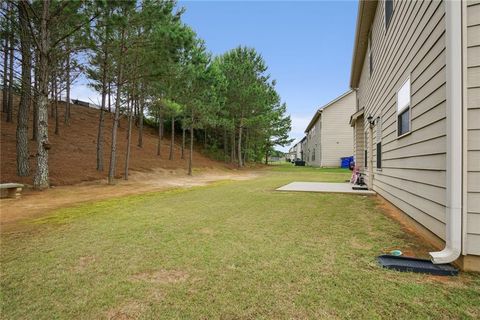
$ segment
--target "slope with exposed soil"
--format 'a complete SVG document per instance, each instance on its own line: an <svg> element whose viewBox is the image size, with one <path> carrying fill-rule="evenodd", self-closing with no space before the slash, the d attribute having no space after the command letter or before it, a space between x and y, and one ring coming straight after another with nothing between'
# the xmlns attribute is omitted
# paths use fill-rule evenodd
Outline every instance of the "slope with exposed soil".
<svg viewBox="0 0 480 320"><path fill-rule="evenodd" d="M105 179L107 174L110 156L111 133L114 114L106 113L105 123L104 172L96 172L96 145L98 126L99 110L72 104L70 127L63 124L64 106L60 102L59 109L60 131L59 135L54 135L55 121L53 117L49 116L49 139L52 147L49 154L50 181L52 186L73 184L86 181ZM153 128L144 127L143 148L137 147L138 135L138 128L134 127L132 133L132 139L130 163L130 171L149 171L157 168L174 169L187 168L188 149L185 154L185 160L180 159L181 155L180 138L176 142L173 162L168 160L170 140L166 138L162 141L161 156L157 156L157 134ZM12 123L5 122L5 113L2 113L1 126L1 152L0 157L1 163L0 182L20 182L28 185L32 185L35 168L35 160L36 146L34 141L30 141L30 157L31 175L27 177L17 177L16 172L16 147L15 143L16 113ZM127 120L122 116L117 141L117 156L116 177L121 178L124 171L125 155L127 140ZM225 164L211 160L198 152L194 152L194 167L209 168L225 167ZM30 114L29 131L30 138L32 127Z"/></svg>

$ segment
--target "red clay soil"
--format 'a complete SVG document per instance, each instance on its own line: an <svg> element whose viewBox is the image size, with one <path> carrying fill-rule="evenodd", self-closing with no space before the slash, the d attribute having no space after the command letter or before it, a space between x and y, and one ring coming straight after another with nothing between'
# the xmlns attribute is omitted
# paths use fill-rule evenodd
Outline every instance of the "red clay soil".
<svg viewBox="0 0 480 320"><path fill-rule="evenodd" d="M41 191L35 191L31 189L24 191L20 199L10 199L6 198L0 200L0 233L22 230L26 225L16 223L22 220L40 217L56 209L81 203L105 199L149 192L155 192L175 188L185 188L208 185L209 183L224 180L246 180L255 178L261 174L263 170L230 170L217 168L213 169L201 169L192 176L188 176L185 169L165 169L160 168L146 172L132 171L128 181L120 178L115 185L111 186L100 180L80 183L72 186L60 186Z"/></svg>
<svg viewBox="0 0 480 320"><path fill-rule="evenodd" d="M113 114L106 113L105 121L104 172L96 172L96 145L98 126L99 110L72 104L70 126L63 125L64 105L60 102L59 109L60 130L59 135L54 134L55 122L53 117L49 117L49 139L52 146L49 153L50 182L52 186L69 185L92 180L106 179L110 156L111 133L113 122ZM157 140L156 129L144 127L143 148L137 147L138 135L138 128L134 127L132 133L132 139L130 161L130 170L144 172L159 168L170 169L178 169L187 168L187 160L181 160L180 138L178 139L174 149L174 161L168 160L169 150L169 139L164 139L161 148L161 156L156 156L157 146ZM33 176L35 172L35 163L36 145L34 141L30 141L29 149L31 173L30 177L17 177L16 172L16 140L15 136L16 126L16 114L13 122L7 124L5 114L2 113L0 127L1 125L0 183L17 182L29 185L33 185ZM116 177L122 178L124 170L125 156L127 140L126 136L127 120L122 116L117 139L117 154ZM198 152L194 152L194 168L225 168L225 164L211 160ZM32 127L30 114L29 129L29 136L31 137ZM186 150L185 157L186 159L189 151Z"/></svg>

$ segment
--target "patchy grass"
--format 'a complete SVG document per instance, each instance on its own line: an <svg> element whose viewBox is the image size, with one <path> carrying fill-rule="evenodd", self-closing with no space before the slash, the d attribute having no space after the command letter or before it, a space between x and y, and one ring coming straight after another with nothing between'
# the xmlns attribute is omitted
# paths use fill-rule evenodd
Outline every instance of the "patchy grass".
<svg viewBox="0 0 480 320"><path fill-rule="evenodd" d="M229 181L206 186L113 199L55 211L47 217L28 222L28 231L2 235L1 250L1 313L3 319L41 319L102 318L121 319L178 318L187 319L344 318L361 319L390 318L401 319L424 318L447 319L480 317L480 275L463 273L456 278L441 278L382 270L374 258L388 248L414 249L423 256L431 249L412 236L404 233L399 225L383 215L377 207L374 198L353 195L275 192L275 188L293 181L323 181L340 182L347 179L351 173L347 170L294 167L288 164L276 166L257 179L248 181Z"/></svg>

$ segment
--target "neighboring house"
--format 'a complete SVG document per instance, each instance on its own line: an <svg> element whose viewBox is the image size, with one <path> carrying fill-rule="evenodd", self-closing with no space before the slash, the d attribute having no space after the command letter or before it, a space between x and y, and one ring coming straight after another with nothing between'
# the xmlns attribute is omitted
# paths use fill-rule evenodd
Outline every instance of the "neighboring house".
<svg viewBox="0 0 480 320"><path fill-rule="evenodd" d="M354 128L354 155L357 163L365 174L368 186L405 213L416 222L419 230L442 245L446 249L431 253L433 263L446 263L455 261L466 270L480 270L480 1L362 1L359 4L350 86L356 90L358 99L356 111L352 113L350 123Z"/></svg>
<svg viewBox="0 0 480 320"><path fill-rule="evenodd" d="M72 103L82 106L91 108L100 109L100 106L97 105L93 103L80 100L76 99L71 99Z"/></svg>
<svg viewBox="0 0 480 320"><path fill-rule="evenodd" d="M296 143L294 147L295 149L295 159L302 160L302 151L301 147L302 147L301 141L297 143Z"/></svg>
<svg viewBox="0 0 480 320"><path fill-rule="evenodd" d="M299 141L293 146L293 150L294 160L302 160L302 145L301 141Z"/></svg>
<svg viewBox="0 0 480 320"><path fill-rule="evenodd" d="M341 157L353 156L353 139L351 129L348 124L348 120L356 107L356 96L355 91L350 90L324 106L318 109L306 129L306 149L303 149L305 160L307 165L324 167L339 167L341 163Z"/></svg>
<svg viewBox="0 0 480 320"><path fill-rule="evenodd" d="M304 138L302 140L298 142L293 146L289 149L288 158L291 160L289 161L302 160L302 142Z"/></svg>
<svg viewBox="0 0 480 320"><path fill-rule="evenodd" d="M289 150L287 155L287 159L291 162L293 162L295 159L296 154L295 149L296 149L296 145L292 146Z"/></svg>
<svg viewBox="0 0 480 320"><path fill-rule="evenodd" d="M307 147L307 137L305 136L300 142L300 151L301 157L299 158L303 161L306 161L306 153L305 151Z"/></svg>

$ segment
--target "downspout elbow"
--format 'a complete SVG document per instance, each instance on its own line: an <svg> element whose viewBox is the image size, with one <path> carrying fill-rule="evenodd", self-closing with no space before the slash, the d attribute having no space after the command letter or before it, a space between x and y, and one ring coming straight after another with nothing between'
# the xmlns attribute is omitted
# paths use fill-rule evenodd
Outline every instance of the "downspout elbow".
<svg viewBox="0 0 480 320"><path fill-rule="evenodd" d="M459 258L461 254L462 244L462 225L461 227L462 219L461 221L462 209L460 208L447 208L447 236L445 248L441 251L437 252L430 252L431 259L434 264L445 264L453 262Z"/></svg>
<svg viewBox="0 0 480 320"><path fill-rule="evenodd" d="M441 251L437 252L430 252L431 259L434 264L446 264L454 261L457 260L461 253L461 251L457 248L446 247Z"/></svg>

